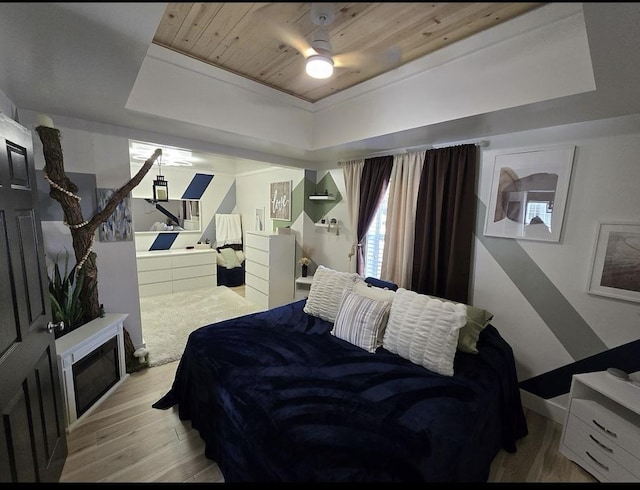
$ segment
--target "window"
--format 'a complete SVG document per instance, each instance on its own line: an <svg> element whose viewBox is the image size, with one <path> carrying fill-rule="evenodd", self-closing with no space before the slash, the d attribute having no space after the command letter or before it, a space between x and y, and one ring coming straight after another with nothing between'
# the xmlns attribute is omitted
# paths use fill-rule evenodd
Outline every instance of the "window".
<svg viewBox="0 0 640 490"><path fill-rule="evenodd" d="M545 224L551 230L551 222L553 206L553 201L528 201L527 204L526 211L525 224L529 224L535 216L539 217Z"/></svg>
<svg viewBox="0 0 640 490"><path fill-rule="evenodd" d="M384 196L377 210L374 218L368 230L366 235L364 255L365 260L364 269L364 273L365 277L371 277L380 278L383 255L386 225L387 207L389 191L389 186L387 186Z"/></svg>

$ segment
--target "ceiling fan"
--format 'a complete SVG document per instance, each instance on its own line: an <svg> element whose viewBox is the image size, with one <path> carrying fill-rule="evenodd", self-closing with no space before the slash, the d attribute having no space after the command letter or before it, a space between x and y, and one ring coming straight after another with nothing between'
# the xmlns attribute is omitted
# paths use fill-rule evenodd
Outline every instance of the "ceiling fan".
<svg viewBox="0 0 640 490"><path fill-rule="evenodd" d="M298 50L305 58L305 71L311 78L324 79L331 77L335 68L351 67L362 68L373 62L384 64L386 68L400 64L401 53L399 48L395 46L382 52L371 50L356 51L338 54L333 54L329 32L329 27L335 20L334 3L311 3L310 15L312 23L317 26L308 39L301 33L297 31L291 26L273 23L269 26L277 38Z"/></svg>

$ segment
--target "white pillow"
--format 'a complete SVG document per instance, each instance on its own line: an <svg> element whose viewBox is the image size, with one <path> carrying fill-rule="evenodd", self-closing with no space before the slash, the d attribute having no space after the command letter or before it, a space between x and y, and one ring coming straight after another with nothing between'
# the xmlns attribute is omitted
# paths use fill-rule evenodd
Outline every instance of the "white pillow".
<svg viewBox="0 0 640 490"><path fill-rule="evenodd" d="M339 310L331 333L337 337L372 353L381 345L382 331L391 305L391 301L381 301L344 290Z"/></svg>
<svg viewBox="0 0 640 490"><path fill-rule="evenodd" d="M429 297L400 287L395 293L383 339L383 347L387 350L439 374L450 376L454 375L453 366L459 333L466 322L466 305Z"/></svg>
<svg viewBox="0 0 640 490"><path fill-rule="evenodd" d="M225 267L228 269L236 268L241 266L241 264L236 253L236 251L229 247L224 248L220 249L219 253L223 258L225 263Z"/></svg>
<svg viewBox="0 0 640 490"><path fill-rule="evenodd" d="M319 265L314 274L307 299L303 311L306 313L320 318L327 321L335 322L342 298L342 294L344 290L352 291L355 281L361 277L355 273L339 272L320 265Z"/></svg>

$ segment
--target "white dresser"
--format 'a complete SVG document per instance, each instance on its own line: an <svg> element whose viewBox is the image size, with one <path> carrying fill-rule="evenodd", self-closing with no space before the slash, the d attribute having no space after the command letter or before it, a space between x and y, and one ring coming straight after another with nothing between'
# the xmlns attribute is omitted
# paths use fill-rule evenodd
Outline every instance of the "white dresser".
<svg viewBox="0 0 640 490"><path fill-rule="evenodd" d="M140 297L171 293L204 287L217 285L216 249L179 249L181 250L151 251L138 252L136 256L137 260L138 282Z"/></svg>
<svg viewBox="0 0 640 490"><path fill-rule="evenodd" d="M560 452L586 470L601 482L640 482L640 388L617 378L604 371L574 375L572 379L569 402L560 445Z"/></svg>
<svg viewBox="0 0 640 490"><path fill-rule="evenodd" d="M295 236L291 234L276 235L262 232L245 232L245 298L252 303L264 309L268 309L294 301L295 246Z"/></svg>

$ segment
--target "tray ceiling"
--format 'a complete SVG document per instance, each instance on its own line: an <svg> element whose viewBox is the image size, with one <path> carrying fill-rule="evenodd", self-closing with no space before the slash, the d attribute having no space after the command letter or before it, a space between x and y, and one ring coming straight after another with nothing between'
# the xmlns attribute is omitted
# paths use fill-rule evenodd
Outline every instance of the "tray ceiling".
<svg viewBox="0 0 640 490"><path fill-rule="evenodd" d="M304 67L305 57L300 50L318 26L312 22L312 3L259 3L168 3L154 37L154 43L307 101L314 102L359 84L453 43L539 7L544 3L333 3L335 18L328 28L333 55L342 55L353 63L347 67L336 67L332 77L325 80L313 79L306 74ZM388 54L392 52L396 54L392 61Z"/></svg>

